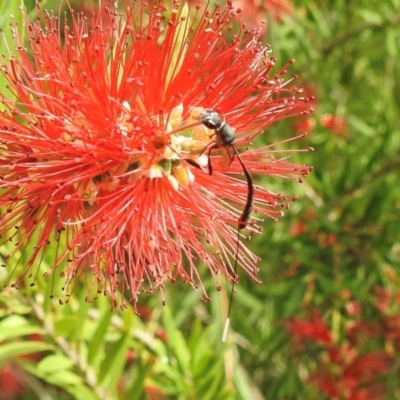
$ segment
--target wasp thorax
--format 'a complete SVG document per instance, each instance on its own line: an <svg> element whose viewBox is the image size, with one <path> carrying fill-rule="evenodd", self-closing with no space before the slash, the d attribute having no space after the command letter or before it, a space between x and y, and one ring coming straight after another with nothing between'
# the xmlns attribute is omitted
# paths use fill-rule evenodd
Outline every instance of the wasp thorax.
<svg viewBox="0 0 400 400"><path fill-rule="evenodd" d="M236 138L236 134L235 129L226 123L219 113L211 109L207 109L199 114L198 119L206 128L211 129L215 131L215 142L218 146L222 147L226 146L230 146L234 144Z"/></svg>

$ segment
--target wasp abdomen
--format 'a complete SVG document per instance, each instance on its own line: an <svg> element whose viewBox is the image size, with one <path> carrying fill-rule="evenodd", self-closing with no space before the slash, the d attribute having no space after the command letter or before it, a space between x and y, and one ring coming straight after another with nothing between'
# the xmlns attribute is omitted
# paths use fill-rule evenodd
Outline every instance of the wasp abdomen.
<svg viewBox="0 0 400 400"><path fill-rule="evenodd" d="M226 146L233 145L235 141L236 137L236 133L234 129L229 125L225 123L217 130L217 135L216 140L217 144L221 146Z"/></svg>

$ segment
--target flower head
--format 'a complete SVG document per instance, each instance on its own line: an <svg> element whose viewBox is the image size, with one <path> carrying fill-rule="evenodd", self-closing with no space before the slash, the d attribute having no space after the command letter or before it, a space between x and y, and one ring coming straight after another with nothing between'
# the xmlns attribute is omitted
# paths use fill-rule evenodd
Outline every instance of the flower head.
<svg viewBox="0 0 400 400"><path fill-rule="evenodd" d="M235 129L235 143L249 172L257 175L305 176L310 168L272 157L271 145L254 150L246 148L253 139L277 120L310 111L307 101L285 76L287 67L274 71L275 59L269 56L270 49L257 41L259 31L241 31L233 23L235 12L229 1L226 9L216 6L213 10L191 9L174 2L170 9L163 5L147 6L142 2L125 1L122 13L102 5L90 15L74 14L64 23L50 13L41 12L41 18L28 25L29 47L25 48L19 36L15 38L17 51L1 67L8 80L13 101L4 95L0 119L0 179L1 235L10 250L5 260L15 259L23 269L14 285L18 287L25 277L34 282L48 248L53 244L55 256L45 275L59 274L66 279L63 297L64 302L81 278L87 282L89 300L98 293L110 295L115 305L124 299L117 295L121 290L130 301L136 302L141 291L163 290L165 280L175 281L177 277L197 288L202 283L197 268L199 262L205 263L216 280L221 272L234 282L233 261L235 257L238 220L247 197L247 183L240 176L242 169L237 156L229 166L218 163L225 149L208 150L215 141L216 132L202 124L201 116L208 108L218 113ZM275 219L281 215L288 197L257 187L255 193L254 211ZM238 263L249 275L256 276L258 258L241 244ZM261 219L251 217L247 230L257 233ZM206 167L212 164L212 176ZM209 300L204 290L203 300Z"/></svg>

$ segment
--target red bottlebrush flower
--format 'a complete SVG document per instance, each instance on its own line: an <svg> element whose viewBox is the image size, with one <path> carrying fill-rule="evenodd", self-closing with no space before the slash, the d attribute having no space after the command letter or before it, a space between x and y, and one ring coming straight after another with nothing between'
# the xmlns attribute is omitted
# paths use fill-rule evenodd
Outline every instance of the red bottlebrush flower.
<svg viewBox="0 0 400 400"><path fill-rule="evenodd" d="M224 148L208 153L216 132L205 127L198 119L205 109L216 110L236 131L236 143L249 173L287 177L305 176L311 169L273 156L272 144L255 150L247 149L249 142L277 120L309 111L308 98L299 97L299 89L292 85L292 79L285 79L286 67L274 71L275 59L269 56L269 49L258 42L258 31L238 31L230 36L236 13L230 2L224 10L217 5L213 10L189 9L174 2L170 9L161 4L149 7L142 2L125 2L123 13L103 6L88 16L72 13L64 25L49 12L28 26L29 49L25 49L20 38L16 37L17 54L1 66L15 101L4 98L0 117L1 169L0 184L1 228L2 244L13 245L5 260L15 259L24 269L13 286L19 287L26 276L33 285L49 247L54 243L54 260L45 275L59 274L66 279L62 301L66 300L83 274L88 288L88 302L100 292L111 296L114 306L119 302L119 289L129 301L136 302L141 291L163 290L164 281L179 278L195 287L202 282L197 269L199 261L207 264L216 281L219 274L226 274L231 281L237 280L233 270L238 222L247 198L248 184L239 177L243 169L236 156L228 170L218 163ZM255 191L254 211L274 219L282 215L281 208L292 198L257 187ZM241 243L238 265L250 275L256 278L258 259ZM251 232L258 232L260 219L252 217L247 228ZM213 167L213 175L206 168L210 162ZM204 289L204 300L210 300Z"/></svg>

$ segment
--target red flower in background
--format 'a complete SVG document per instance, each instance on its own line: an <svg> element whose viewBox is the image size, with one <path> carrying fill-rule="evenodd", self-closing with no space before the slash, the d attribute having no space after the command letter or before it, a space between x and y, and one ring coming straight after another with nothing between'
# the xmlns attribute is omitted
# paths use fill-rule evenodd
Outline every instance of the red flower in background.
<svg viewBox="0 0 400 400"><path fill-rule="evenodd" d="M25 381L19 375L20 371L19 367L14 367L16 366L5 364L0 370L0 386L1 390L0 395L0 400L6 400L15 398L20 395L24 393L26 385Z"/></svg>
<svg viewBox="0 0 400 400"><path fill-rule="evenodd" d="M305 115L302 115L295 118L293 126L295 131L299 134L312 132L315 126L315 119L309 114ZM314 107L316 107L318 100L318 94L316 88L312 85L306 82L302 82L302 92L304 96L310 99L310 103Z"/></svg>
<svg viewBox="0 0 400 400"><path fill-rule="evenodd" d="M346 137L348 136L348 123L343 117L327 114L322 117L321 122L322 126L339 136Z"/></svg>
<svg viewBox="0 0 400 400"><path fill-rule="evenodd" d="M243 151L241 155L250 173L262 175L305 176L311 168L272 158L271 145L254 150L247 149L250 141L277 120L309 111L308 99L300 96L291 79L285 79L286 69L274 70L275 59L269 56L269 49L258 42L259 31L238 31L228 39L236 14L230 3L223 9L217 6L212 10L188 9L175 4L170 8L125 2L123 14L105 6L86 17L81 13L73 14L64 26L54 17L48 15L28 25L27 33L31 48L27 51L17 36L16 41L17 54L1 67L9 82L15 101L3 99L4 106L0 116L1 169L0 184L1 228L2 244L13 245L6 258L22 265L23 270L14 286L21 286L25 276L33 283L49 245L54 244L55 255L51 269L44 275L59 274L66 280L63 297L64 302L84 273L90 300L100 292L109 295L117 305L119 288L132 301L136 302L140 291L163 290L165 280L175 281L178 277L196 288L201 281L197 268L199 262L206 263L215 280L221 272L234 281L233 266L238 220L247 198L247 182L237 176L243 171L236 157L228 171L218 163L222 153L215 150L210 157L206 151L215 139L215 132L200 123L197 117L206 109L216 110L236 131L236 146ZM281 215L288 197L257 187L254 208L260 214L275 219ZM238 263L249 275L256 276L258 259L242 245ZM259 218L249 220L248 230L257 233ZM213 167L213 175L208 174L209 157ZM64 43L60 38L60 25L63 29Z"/></svg>
<svg viewBox="0 0 400 400"><path fill-rule="evenodd" d="M293 7L290 1L286 0L260 0L261 3L266 11L270 12L275 19L275 20L279 20L286 14L291 14L293 10Z"/></svg>
<svg viewBox="0 0 400 400"><path fill-rule="evenodd" d="M331 398L338 398L346 400L372 400L385 398L385 389L379 382L379 377L389 372L391 363L390 357L383 352L373 352L363 355L358 355L355 351L344 346L340 350L340 356L336 362L328 368L327 366L320 366L318 371L311 376L309 382L320 389L323 393ZM351 357L348 357L347 351L350 351Z"/></svg>
<svg viewBox="0 0 400 400"><path fill-rule="evenodd" d="M306 340L310 340L321 344L330 345L332 342L332 338L328 328L322 318L321 314L317 310L312 310L309 320L304 320L297 318L293 318L285 322L285 326L290 334L298 343L302 343Z"/></svg>
<svg viewBox="0 0 400 400"><path fill-rule="evenodd" d="M318 311L312 310L309 319L294 318L285 322L286 327L295 344L296 351L305 343L309 344L308 353L314 343L316 351L311 351L313 363L317 362L318 366L310 375L308 382L313 385L330 398L338 398L346 400L371 400L385 398L385 389L379 379L389 372L393 361L392 356L384 351L373 351L360 354L360 340L356 336L372 335L377 337L377 331L365 330L365 324L359 323L351 323L345 334L345 341L334 340L329 328Z"/></svg>
<svg viewBox="0 0 400 400"><path fill-rule="evenodd" d="M234 0L233 5L242 11L239 17L240 21L245 22L248 26L253 27L260 26L261 22L266 20L270 16L276 21L281 20L284 15L292 13L292 5L288 2L284 0Z"/></svg>
<svg viewBox="0 0 400 400"><path fill-rule="evenodd" d="M306 116L297 119L294 124L294 130L299 133L304 133L304 132L308 133L312 131L314 129L315 123L314 119L308 116Z"/></svg>
<svg viewBox="0 0 400 400"><path fill-rule="evenodd" d="M18 397L25 398L27 397L21 397L28 394L26 392L29 387L27 379L27 375L23 368L14 360L8 358L0 367L0 400L14 399ZM16 358L27 360L35 364L37 364L44 356L44 352L38 352L36 353L31 353L20 355ZM43 341L43 337L38 334L30 334L27 339L34 341Z"/></svg>

